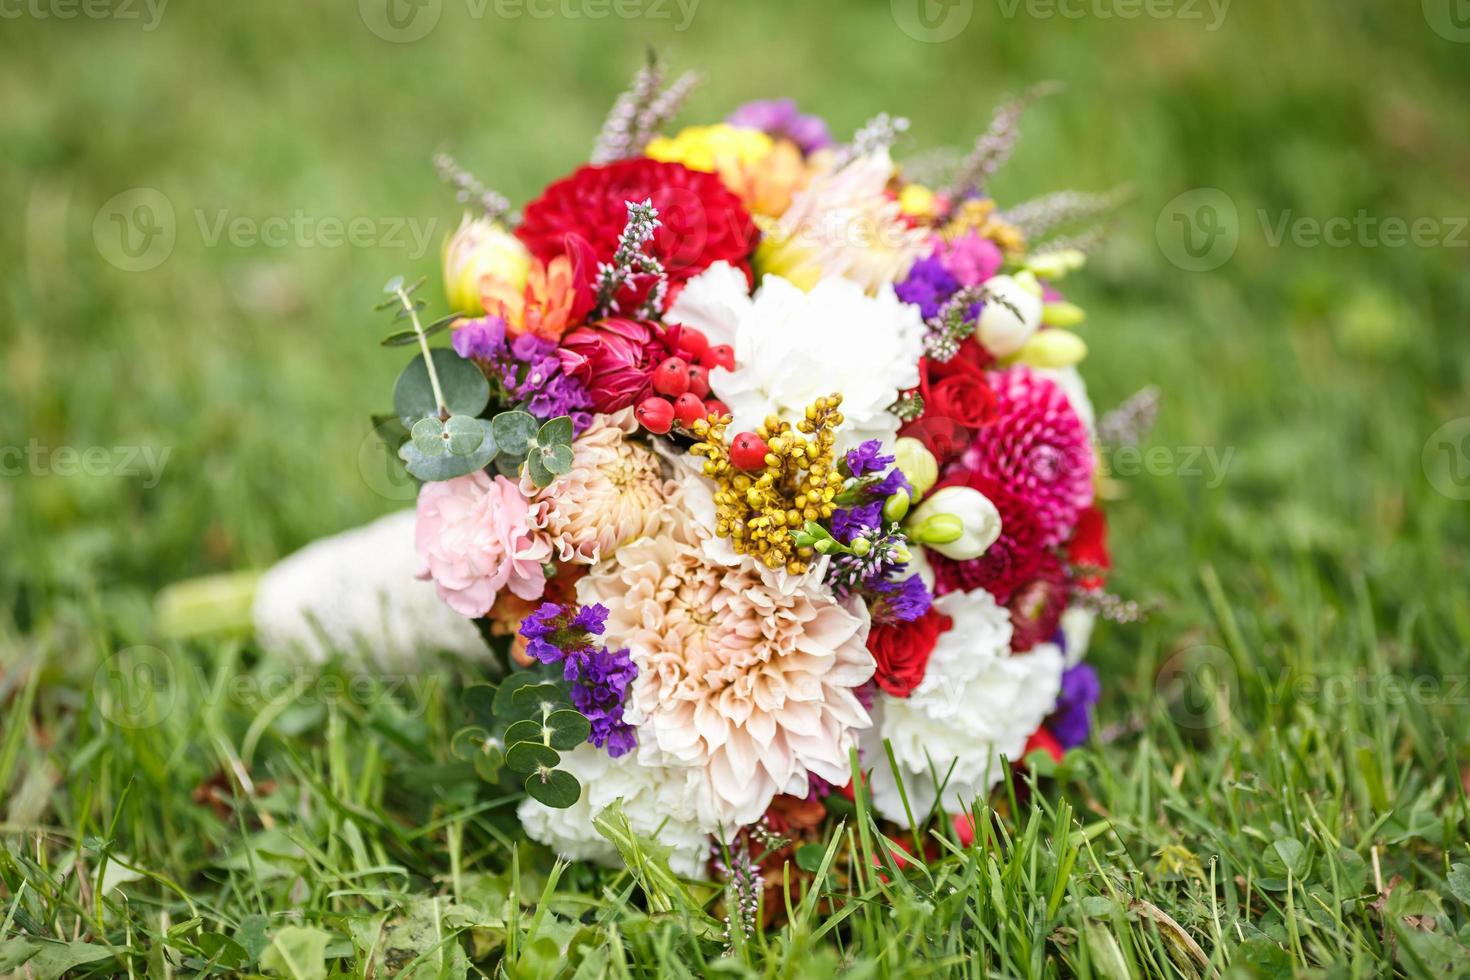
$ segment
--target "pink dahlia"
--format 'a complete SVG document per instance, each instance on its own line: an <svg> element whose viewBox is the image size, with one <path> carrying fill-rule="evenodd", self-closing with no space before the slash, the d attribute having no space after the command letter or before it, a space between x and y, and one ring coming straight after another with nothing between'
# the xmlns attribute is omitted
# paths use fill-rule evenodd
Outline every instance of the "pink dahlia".
<svg viewBox="0 0 1470 980"><path fill-rule="evenodd" d="M1066 539L1084 509L1092 504L1095 457L1088 432L1059 385L1021 365L990 375L997 402L995 417L978 431L974 441L961 458L963 469L1000 484L1026 502L1041 530L1041 545L1050 547Z"/></svg>
<svg viewBox="0 0 1470 980"><path fill-rule="evenodd" d="M462 478L425 484L418 495L415 543L422 565L419 578L432 579L442 600L461 615L475 619L488 614L502 588L524 600L538 599L543 593L546 581L542 563L551 557L550 543L532 529L531 506L516 485L506 478L478 471Z"/></svg>
<svg viewBox="0 0 1470 980"><path fill-rule="evenodd" d="M631 406L651 394L651 374L661 361L674 353L678 336L677 329L666 331L654 322L614 317L593 325L578 328L563 336L558 354L564 373L580 382L588 392L593 410L600 413L613 413Z"/></svg>
<svg viewBox="0 0 1470 980"><path fill-rule="evenodd" d="M1016 589L1006 606L1010 609L1013 630L1011 642L1012 652L1026 653L1041 643L1051 641L1058 630L1061 616L1067 605L1069 588L1065 570L1055 555L1050 552L1044 552L1035 578Z"/></svg>

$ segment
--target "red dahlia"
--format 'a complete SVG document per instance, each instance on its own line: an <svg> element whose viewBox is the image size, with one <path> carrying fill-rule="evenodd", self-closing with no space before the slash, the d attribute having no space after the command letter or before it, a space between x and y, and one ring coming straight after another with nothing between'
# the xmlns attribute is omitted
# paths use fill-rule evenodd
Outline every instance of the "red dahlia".
<svg viewBox="0 0 1470 980"><path fill-rule="evenodd" d="M537 258L547 261L562 253L565 234L576 233L589 242L599 262L610 262L628 219L626 202L651 200L661 223L646 251L662 262L669 276L669 301L687 280L722 259L750 274L749 258L756 244L756 227L737 197L715 175L691 170L680 164L636 158L599 166L585 165L568 177L554 183L525 208L523 222L515 232ZM616 297L620 310L629 315L640 307L653 283L649 277L641 277Z"/></svg>
<svg viewBox="0 0 1470 980"><path fill-rule="evenodd" d="M1065 571L1060 561L1049 551L1043 553L1036 577L1015 590L1008 604L1013 628L1011 646L1013 653L1025 653L1041 643L1049 641L1056 635L1068 598L1068 585Z"/></svg>
<svg viewBox="0 0 1470 980"><path fill-rule="evenodd" d="M988 498L998 509L1002 528L1000 536L979 558L959 561L929 551L928 556L935 575L938 594L983 589L992 594L998 603L1007 604L1015 590L1035 576L1042 558L1041 530L1030 507L1024 499L1006 489L1001 483L973 474L961 474L943 481L939 486L958 485L972 487Z"/></svg>

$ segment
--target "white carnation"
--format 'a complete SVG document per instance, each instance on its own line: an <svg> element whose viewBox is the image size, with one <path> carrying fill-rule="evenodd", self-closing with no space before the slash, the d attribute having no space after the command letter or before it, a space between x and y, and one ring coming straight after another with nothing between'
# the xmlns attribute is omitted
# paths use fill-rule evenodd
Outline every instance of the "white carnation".
<svg viewBox="0 0 1470 980"><path fill-rule="evenodd" d="M691 878L706 878L711 839L697 821L698 774L690 768L667 765L667 760L649 759L658 764L645 764L636 751L615 759L586 743L562 755L560 766L578 779L582 791L577 803L566 809L551 808L527 797L517 808L521 824L530 837L553 848L566 859L590 861L610 867L621 867L621 858L612 844L599 834L593 821L605 808L621 798L623 811L633 832L654 839L673 850L669 864L674 873Z"/></svg>
<svg viewBox="0 0 1470 980"><path fill-rule="evenodd" d="M918 363L923 351L923 324L917 307L900 302L888 284L869 297L856 282L838 277L823 278L807 293L781 277L767 275L753 298L746 294L744 278L718 262L687 284L667 315L669 320L700 328L714 343L731 342L735 350L736 370L716 369L710 373L711 390L732 409L734 432L753 430L772 413L795 422L818 397L840 391L845 424L840 431L839 448L849 448L864 440L876 438L892 442L900 421L888 410L901 391L918 385Z"/></svg>
<svg viewBox="0 0 1470 980"><path fill-rule="evenodd" d="M906 700L882 695L875 706L876 725L864 738L865 765L872 768L873 799L880 815L903 823L908 819L882 740L890 743L911 808L918 817L936 804L939 783L944 785L944 805L953 812L967 809L976 797L983 797L1003 776L1001 756L1018 761L1028 739L1056 705L1064 659L1058 646L1043 643L1024 655L1013 655L1009 648L1012 631L1009 612L982 590L952 594L936 599L935 609L954 620L952 628L938 638L922 682Z"/></svg>

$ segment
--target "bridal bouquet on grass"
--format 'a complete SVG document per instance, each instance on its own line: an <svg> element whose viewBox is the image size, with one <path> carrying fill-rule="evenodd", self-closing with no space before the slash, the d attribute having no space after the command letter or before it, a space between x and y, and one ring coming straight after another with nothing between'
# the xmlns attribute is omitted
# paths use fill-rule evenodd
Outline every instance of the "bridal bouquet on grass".
<svg viewBox="0 0 1470 980"><path fill-rule="evenodd" d="M721 122L660 134L691 85L687 75L666 88L650 65L614 106L589 163L551 184L519 213L446 156L439 168L485 214L467 218L445 247L449 315L431 322L413 287L395 279L386 289L400 329L383 343L418 348L394 389L394 450L420 486L414 535L422 573L452 610L474 621L503 662L492 683L472 688L454 750L486 779L525 795L518 814L525 833L570 858L613 862L618 855L605 811L625 830L659 840L677 873L704 877L724 847L799 835L859 792L882 817L906 825L942 809L967 836L966 812L1031 751L1060 752L1086 739L1099 681L1082 659L1109 559L1093 488L1099 477L1092 412L1080 374L1082 312L1057 290L1097 236L1056 234L1099 213L1101 199L1066 193L1003 211L984 193L987 179L1010 152L1024 99L1008 105L942 183L897 166L890 149L907 122L880 114L844 145L787 100L747 103Z"/></svg>

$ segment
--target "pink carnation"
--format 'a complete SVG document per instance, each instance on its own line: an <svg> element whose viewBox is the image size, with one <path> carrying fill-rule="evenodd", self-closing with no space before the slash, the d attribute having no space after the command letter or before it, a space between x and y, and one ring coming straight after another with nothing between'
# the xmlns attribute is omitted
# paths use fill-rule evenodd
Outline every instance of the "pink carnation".
<svg viewBox="0 0 1470 980"><path fill-rule="evenodd" d="M1095 458L1088 432L1059 386L1022 365L989 375L998 402L995 417L978 431L974 441L961 458L961 465L975 474L999 483L1029 506L1041 531L1041 546L1050 547L1066 539L1083 509L1092 504Z"/></svg>
<svg viewBox="0 0 1470 980"><path fill-rule="evenodd" d="M948 243L940 243L937 254L946 270L963 286L976 286L995 276L1000 270L1004 262L1003 252L996 243L971 231Z"/></svg>
<svg viewBox="0 0 1470 980"><path fill-rule="evenodd" d="M463 616L474 618L486 616L504 587L523 600L540 599L546 584L542 563L551 557L550 542L533 529L529 502L512 481L480 471L453 480L427 483L421 488L417 503L416 548L423 565L418 577L433 580L443 601Z"/></svg>

